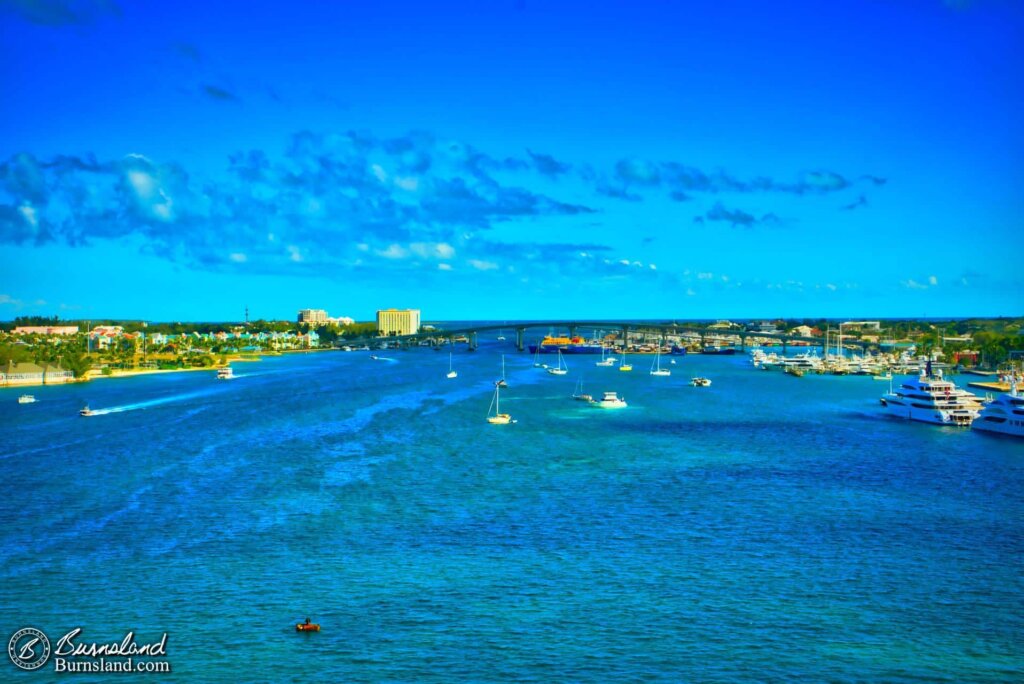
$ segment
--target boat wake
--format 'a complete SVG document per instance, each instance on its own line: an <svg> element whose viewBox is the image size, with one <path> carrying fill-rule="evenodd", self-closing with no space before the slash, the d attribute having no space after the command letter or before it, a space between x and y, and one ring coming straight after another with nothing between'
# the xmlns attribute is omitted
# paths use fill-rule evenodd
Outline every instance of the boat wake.
<svg viewBox="0 0 1024 684"><path fill-rule="evenodd" d="M207 396L213 394L218 393L218 390L208 390L186 393L118 406L95 409L91 409L90 417L131 411L149 408L175 402Z"/></svg>

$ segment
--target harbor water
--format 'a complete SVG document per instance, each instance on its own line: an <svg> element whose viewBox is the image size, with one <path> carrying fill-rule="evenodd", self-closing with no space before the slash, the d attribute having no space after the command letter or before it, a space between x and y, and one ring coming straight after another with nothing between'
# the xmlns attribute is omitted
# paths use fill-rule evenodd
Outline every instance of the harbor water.
<svg viewBox="0 0 1024 684"><path fill-rule="evenodd" d="M889 386L866 377L796 376L756 371L744 355L677 358L670 377L650 377L651 356L632 356L633 373L593 365L600 357L568 356L569 374L552 377L507 343L486 342L473 354L458 346L452 360L459 377L447 380L449 355L426 350L300 354L235 364L235 380L217 381L213 372L165 374L32 389L39 402L19 406L17 390L0 390L0 623L5 641L19 627L35 626L54 638L81 626L84 641L117 642L129 630L151 642L166 634L170 681L702 681L898 681L999 682L1024 679L1024 442L960 429L905 422L882 415L878 399ZM500 404L518 423L495 427L484 420L501 367L504 352L508 384ZM581 376L587 394L616 391L630 406L604 412L569 398ZM45 681L46 675L19 671L5 661L0 680ZM323 627L319 633L297 634L294 625L308 617ZM710 388L690 387L693 375L711 378ZM88 681L126 681L124 674L96 675ZM97 416L78 417L87 402Z"/></svg>

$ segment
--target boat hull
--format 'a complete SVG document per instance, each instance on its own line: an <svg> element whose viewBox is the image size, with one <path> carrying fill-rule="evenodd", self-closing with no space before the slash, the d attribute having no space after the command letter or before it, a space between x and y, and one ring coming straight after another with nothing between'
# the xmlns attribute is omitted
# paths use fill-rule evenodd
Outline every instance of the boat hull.
<svg viewBox="0 0 1024 684"><path fill-rule="evenodd" d="M560 349L563 354L601 354L603 349L602 345L596 344L578 344L556 345L529 345L529 350L531 354L556 354Z"/></svg>

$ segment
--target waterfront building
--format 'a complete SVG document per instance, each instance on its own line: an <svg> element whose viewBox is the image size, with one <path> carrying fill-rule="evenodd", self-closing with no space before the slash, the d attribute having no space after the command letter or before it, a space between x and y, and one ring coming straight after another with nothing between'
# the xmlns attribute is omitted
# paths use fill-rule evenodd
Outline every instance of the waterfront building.
<svg viewBox="0 0 1024 684"><path fill-rule="evenodd" d="M848 321L841 323L841 326L848 329L853 328L868 330L881 331L881 325L880 321Z"/></svg>
<svg viewBox="0 0 1024 684"><path fill-rule="evenodd" d="M298 312L298 323L307 323L311 325L323 325L327 323L328 319L326 310L318 309L303 309Z"/></svg>
<svg viewBox="0 0 1024 684"><path fill-rule="evenodd" d="M25 362L19 363L10 361L5 365L0 367L0 386L38 385L49 384L60 384L74 381L74 373L56 364L48 364L40 365Z"/></svg>
<svg viewBox="0 0 1024 684"><path fill-rule="evenodd" d="M416 309L399 310L395 309L377 310L376 317L378 332L381 336L408 335L417 333L420 328L420 310Z"/></svg>
<svg viewBox="0 0 1024 684"><path fill-rule="evenodd" d="M11 334L31 334L54 335L73 335L79 332L78 326L19 326L14 328Z"/></svg>

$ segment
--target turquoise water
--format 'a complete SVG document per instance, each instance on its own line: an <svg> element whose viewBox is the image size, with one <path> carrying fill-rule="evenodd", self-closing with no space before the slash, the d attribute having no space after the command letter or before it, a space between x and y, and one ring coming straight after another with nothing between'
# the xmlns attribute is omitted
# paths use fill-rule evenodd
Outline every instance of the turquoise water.
<svg viewBox="0 0 1024 684"><path fill-rule="evenodd" d="M705 681L1021 681L1024 673L1024 443L959 430L893 420L879 415L878 398L889 385L861 377L791 376L754 370L744 357L684 357L668 379L648 376L649 357L634 357L634 373L594 367L595 357L568 357L570 375L558 378L532 368L532 358L505 348L509 387L501 405L520 422L508 427L484 422L502 350L486 345L476 353L456 352L457 380L446 380L448 355L425 349L377 352L394 360L372 362L364 352L304 354L236 364L237 380L219 383L207 372L95 381L81 386L36 388L37 405L17 405L17 390L0 390L0 638L32 625L56 637L79 625L95 641L118 640L131 628L143 639L167 633L171 678L210 681ZM616 389L631 405L624 411L592 410L568 398L580 373L589 394ZM5 660L0 679L47 681L47 674L19 672ZM308 616L324 626L318 634L296 634L293 625ZM713 387L698 390L686 384L692 375L708 375ZM84 403L111 412L87 419L76 416Z"/></svg>

